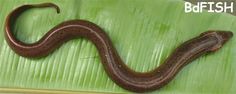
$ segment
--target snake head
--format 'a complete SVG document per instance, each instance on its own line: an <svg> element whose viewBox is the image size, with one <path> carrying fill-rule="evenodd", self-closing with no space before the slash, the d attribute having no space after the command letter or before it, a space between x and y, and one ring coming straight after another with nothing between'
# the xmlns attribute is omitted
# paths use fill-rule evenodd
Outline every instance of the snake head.
<svg viewBox="0 0 236 94"><path fill-rule="evenodd" d="M212 31L208 31L201 34L201 36L212 36L217 38L218 42L215 46L210 49L210 51L214 51L212 52L216 51L222 47L223 45L224 44L230 39L233 37L233 32L229 31L225 31L215 30L210 30Z"/></svg>

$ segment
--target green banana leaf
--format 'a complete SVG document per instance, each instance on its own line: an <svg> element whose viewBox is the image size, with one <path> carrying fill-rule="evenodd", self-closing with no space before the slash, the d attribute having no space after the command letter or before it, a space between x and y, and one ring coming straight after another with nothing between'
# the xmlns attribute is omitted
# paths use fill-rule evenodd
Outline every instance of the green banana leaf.
<svg viewBox="0 0 236 94"><path fill-rule="evenodd" d="M55 3L61 7L61 14L56 14L55 10L50 8L38 9L32 9L23 13L19 18L14 28L14 33L19 40L28 43L33 43L40 39L44 34L56 25L64 21L75 19L84 19L95 23L105 30L111 39L115 47L125 63L135 71L144 72L150 71L159 66L174 49L183 42L197 36L202 32L209 30L229 30L235 33L236 29L236 17L232 15L224 13L184 13L184 1L180 0L0 0L0 48L0 92L10 91L14 92L26 91L31 89L36 90L53 90L78 92L87 93L85 92L128 93L132 93L123 89L117 85L108 77L103 68L97 51L94 45L89 41L83 38L72 40L66 43L50 55L39 59L31 59L20 56L13 52L8 45L4 37L4 25L5 19L9 12L20 5L27 4L35 4L49 2ZM235 36L223 48L216 52L202 56L182 69L176 77L167 85L162 88L150 93L167 94L232 94L236 92L236 51Z"/></svg>

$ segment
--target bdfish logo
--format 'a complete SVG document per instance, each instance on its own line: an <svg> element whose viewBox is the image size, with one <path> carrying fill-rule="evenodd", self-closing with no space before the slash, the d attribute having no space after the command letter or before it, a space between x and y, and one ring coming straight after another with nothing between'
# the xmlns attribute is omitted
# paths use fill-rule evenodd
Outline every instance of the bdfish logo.
<svg viewBox="0 0 236 94"><path fill-rule="evenodd" d="M185 2L185 13L191 13L189 12L199 13L203 12L203 9L208 9L207 12L211 12L220 13L225 12L229 13L233 13L234 11L234 2L206 2L202 1L200 2L196 2L196 5L193 4L189 2Z"/></svg>

